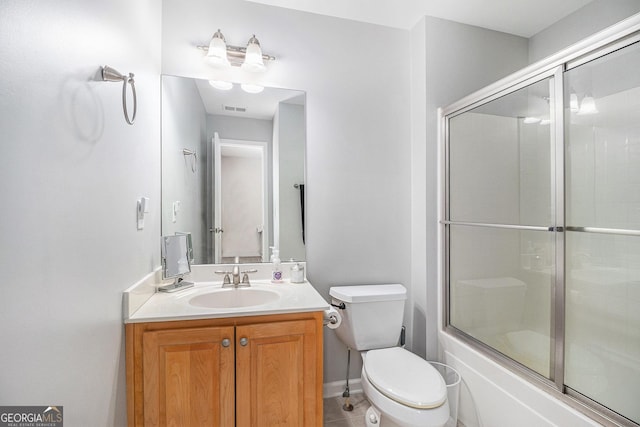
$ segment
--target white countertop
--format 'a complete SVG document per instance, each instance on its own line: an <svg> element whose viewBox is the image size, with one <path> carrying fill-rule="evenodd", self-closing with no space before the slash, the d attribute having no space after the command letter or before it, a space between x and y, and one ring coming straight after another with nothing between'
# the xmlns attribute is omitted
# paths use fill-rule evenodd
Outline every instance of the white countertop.
<svg viewBox="0 0 640 427"><path fill-rule="evenodd" d="M275 301L253 306L233 308L214 308L200 307L190 304L190 300L197 296L220 290L222 286L220 282L196 282L194 287L173 293L155 293L130 315L125 317L124 322L129 323L216 318L279 314L300 312L323 311L329 309L329 305L308 281L301 283L292 283L288 280L278 284L274 284L266 280L257 280L251 284L251 289L262 289L276 292L279 296ZM242 288L236 290L242 292Z"/></svg>

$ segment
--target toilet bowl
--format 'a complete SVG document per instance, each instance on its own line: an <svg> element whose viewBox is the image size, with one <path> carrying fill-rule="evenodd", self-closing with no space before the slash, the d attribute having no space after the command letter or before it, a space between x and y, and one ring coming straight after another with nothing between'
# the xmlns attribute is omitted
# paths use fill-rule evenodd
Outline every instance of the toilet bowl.
<svg viewBox="0 0 640 427"><path fill-rule="evenodd" d="M449 409L446 386L442 377L427 361L400 347L366 351L361 354L363 358L362 381L363 390L372 406L381 412L382 418L387 426L390 420L398 426L409 427L440 427L445 426L449 418ZM373 421L367 417L367 422Z"/></svg>
<svg viewBox="0 0 640 427"><path fill-rule="evenodd" d="M339 338L351 349L358 350L363 358L362 379L363 392L372 405L364 417L367 427L393 426L410 427L443 427L447 425L450 413L445 382L441 375L430 363L405 349L397 346L400 333L407 290L400 284L380 285L343 286L329 288L333 304L340 307L340 311L343 321L335 331Z"/></svg>

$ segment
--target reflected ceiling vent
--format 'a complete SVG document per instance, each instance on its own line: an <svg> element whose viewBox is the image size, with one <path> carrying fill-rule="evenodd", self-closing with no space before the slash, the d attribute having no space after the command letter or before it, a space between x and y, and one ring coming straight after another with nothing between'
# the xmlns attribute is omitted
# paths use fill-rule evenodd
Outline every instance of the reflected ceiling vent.
<svg viewBox="0 0 640 427"><path fill-rule="evenodd" d="M247 109L246 107L236 107L227 105L223 105L223 110L227 112L231 112L246 113Z"/></svg>

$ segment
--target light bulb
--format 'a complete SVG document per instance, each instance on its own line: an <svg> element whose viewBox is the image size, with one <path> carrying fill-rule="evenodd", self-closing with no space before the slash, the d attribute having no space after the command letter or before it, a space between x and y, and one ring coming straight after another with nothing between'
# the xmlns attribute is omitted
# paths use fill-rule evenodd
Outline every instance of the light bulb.
<svg viewBox="0 0 640 427"><path fill-rule="evenodd" d="M231 82L219 80L209 80L209 84L213 87L220 90L224 90L224 91L232 89L233 85Z"/></svg>
<svg viewBox="0 0 640 427"><path fill-rule="evenodd" d="M243 70L251 72L263 72L266 68L263 61L261 48L258 39L253 35L249 41L247 45L246 50L245 59L241 67Z"/></svg>
<svg viewBox="0 0 640 427"><path fill-rule="evenodd" d="M209 45L206 57L210 64L219 67L229 67L230 65L227 55L227 50L226 43L225 39L219 29L213 36Z"/></svg>
<svg viewBox="0 0 640 427"><path fill-rule="evenodd" d="M253 94L261 93L264 89L264 87L259 85L254 84L250 84L244 83L245 84L241 84L241 87L245 92Z"/></svg>

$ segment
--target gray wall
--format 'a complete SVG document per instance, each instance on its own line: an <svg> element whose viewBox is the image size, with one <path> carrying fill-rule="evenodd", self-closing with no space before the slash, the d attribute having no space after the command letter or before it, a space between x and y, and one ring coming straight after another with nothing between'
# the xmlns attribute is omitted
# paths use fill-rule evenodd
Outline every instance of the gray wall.
<svg viewBox="0 0 640 427"><path fill-rule="evenodd" d="M278 233L280 256L281 260L305 260L305 246L302 239L302 222L300 196L300 190L295 188L293 184L304 184L304 150L306 134L305 127L305 109L303 105L280 103L276 121L278 128L277 152L279 197L278 217L279 229Z"/></svg>
<svg viewBox="0 0 640 427"><path fill-rule="evenodd" d="M218 115L209 115L207 122L207 138L210 143L216 131L221 139L229 139L255 141L267 142L271 147L273 128L273 124L272 120L267 120L243 118Z"/></svg>
<svg viewBox="0 0 640 427"><path fill-rule="evenodd" d="M424 50L413 49L412 67L415 71L412 76L412 103L414 107L412 127L412 149L417 155L412 156L413 215L412 234L414 241L412 249L412 273L414 277L414 305L411 311L417 325L426 328L426 342L416 342L415 351L431 360L438 359L437 325L438 299L437 265L438 249L437 243L438 199L437 188L438 135L437 108L445 106L527 65L527 39L503 33L431 17L426 17L412 29L412 43Z"/></svg>
<svg viewBox="0 0 640 427"><path fill-rule="evenodd" d="M307 93L307 242L308 277L323 296L328 297L328 287L338 284L400 282L410 287L410 165L409 50L409 35L406 31L266 6L249 2L194 0L187 7L182 0L165 0L163 11L163 73L211 78L216 71L202 62L202 53L193 47L194 43L206 43L217 28L221 28L229 44L242 44L255 32L265 52L280 58L270 65L264 80L273 86L302 90ZM344 380L346 349L332 331L327 331L325 342L325 381ZM352 376L359 377L359 371L354 362Z"/></svg>
<svg viewBox="0 0 640 427"><path fill-rule="evenodd" d="M178 232L191 232L195 261L199 264L205 262L208 233L205 224L207 129L207 115L197 87L193 80L164 75L162 82L162 235L169 235ZM188 149L197 153L197 161L194 168L194 156L184 156L183 149ZM176 200L180 202L180 208L173 223L173 204Z"/></svg>
<svg viewBox="0 0 640 427"><path fill-rule="evenodd" d="M0 276L3 282L0 303L0 405L64 405L65 426L122 426L126 424L124 352L122 313L122 291L159 265L160 193L160 3L151 0L129 1L70 0L62 2L30 0L3 0L0 4L0 104L0 199L3 207L0 216ZM99 67L107 64L124 73L134 72L138 96L138 114L134 127L126 124L122 113L121 84L100 81ZM150 197L151 211L146 217L144 230L136 230L136 201L142 196Z"/></svg>
<svg viewBox="0 0 640 427"><path fill-rule="evenodd" d="M533 63L546 57L620 21L640 11L640 0L594 0L579 10L545 29L529 39L529 62Z"/></svg>

